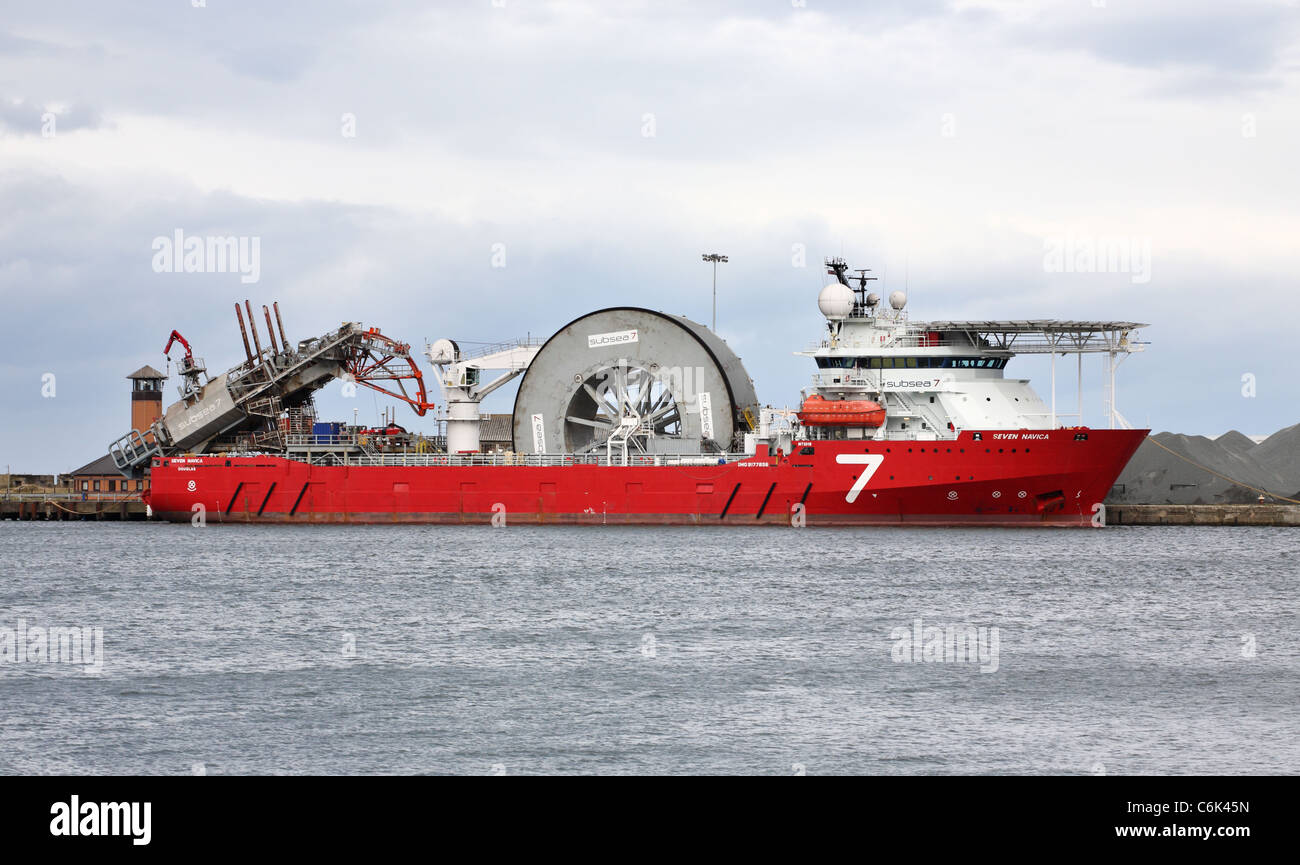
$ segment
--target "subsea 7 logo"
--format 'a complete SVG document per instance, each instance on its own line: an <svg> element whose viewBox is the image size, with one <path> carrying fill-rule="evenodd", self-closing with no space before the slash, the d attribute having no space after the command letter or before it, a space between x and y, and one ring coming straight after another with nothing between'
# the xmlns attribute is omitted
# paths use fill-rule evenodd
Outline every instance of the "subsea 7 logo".
<svg viewBox="0 0 1300 865"><path fill-rule="evenodd" d="M883 455L877 454L838 454L835 461L840 464L860 464L866 467L861 473L846 495L846 502L853 503L882 463L884 459Z"/></svg>

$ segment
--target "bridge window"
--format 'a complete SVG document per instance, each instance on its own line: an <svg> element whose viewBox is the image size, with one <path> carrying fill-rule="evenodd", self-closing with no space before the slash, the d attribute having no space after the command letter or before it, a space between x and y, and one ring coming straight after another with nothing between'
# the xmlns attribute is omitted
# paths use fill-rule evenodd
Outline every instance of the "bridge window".
<svg viewBox="0 0 1300 865"><path fill-rule="evenodd" d="M836 369L853 367L857 359L849 357L816 357L816 361L819 368L831 368Z"/></svg>
<svg viewBox="0 0 1300 865"><path fill-rule="evenodd" d="M1008 358L950 357L882 357L878 356L866 357L822 357L815 358L818 367L824 369L843 369L856 367L863 369L916 369L963 368L1004 369Z"/></svg>
<svg viewBox="0 0 1300 865"><path fill-rule="evenodd" d="M1000 369L1004 368L1007 360L1006 358L942 358L942 364L944 368L973 368Z"/></svg>

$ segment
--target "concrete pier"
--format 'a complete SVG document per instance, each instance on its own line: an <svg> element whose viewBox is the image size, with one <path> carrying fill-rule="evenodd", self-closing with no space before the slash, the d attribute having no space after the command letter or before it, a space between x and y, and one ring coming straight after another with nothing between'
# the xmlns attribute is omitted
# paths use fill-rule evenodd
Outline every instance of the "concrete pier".
<svg viewBox="0 0 1300 865"><path fill-rule="evenodd" d="M141 500L102 499L52 496L44 497L38 495L0 496L0 520L108 520L119 521L148 519L146 504Z"/></svg>
<svg viewBox="0 0 1300 865"><path fill-rule="evenodd" d="M1113 504L1106 507L1107 525L1136 525L1261 526L1300 526L1300 505L1276 504L1214 505L1143 505Z"/></svg>

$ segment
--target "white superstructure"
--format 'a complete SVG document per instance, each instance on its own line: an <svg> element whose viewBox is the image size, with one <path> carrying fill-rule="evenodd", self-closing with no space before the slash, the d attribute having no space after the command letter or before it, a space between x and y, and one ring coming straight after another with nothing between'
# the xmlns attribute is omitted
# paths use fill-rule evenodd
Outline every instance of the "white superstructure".
<svg viewBox="0 0 1300 865"><path fill-rule="evenodd" d="M866 291L866 270L850 278L842 259L826 262L837 281L823 288L817 303L827 322L827 333L819 343L797 354L812 358L818 366L809 391L830 400L872 400L886 409L886 422L878 428L828 427L807 430L808 437L919 439L954 439L962 429L1050 429L1059 427L1066 414L1056 409L1056 355L1078 355L1079 405L1082 399L1082 355L1087 352L1108 354L1107 407L1112 426L1129 426L1116 409L1113 382L1117 359L1144 348L1134 332L1145 325L1133 322L1068 321L910 321L905 310L907 299L901 290L890 294L888 309L882 309L878 295ZM1018 353L1049 353L1052 357L1051 398L1045 402L1025 380L1005 377L1006 363Z"/></svg>

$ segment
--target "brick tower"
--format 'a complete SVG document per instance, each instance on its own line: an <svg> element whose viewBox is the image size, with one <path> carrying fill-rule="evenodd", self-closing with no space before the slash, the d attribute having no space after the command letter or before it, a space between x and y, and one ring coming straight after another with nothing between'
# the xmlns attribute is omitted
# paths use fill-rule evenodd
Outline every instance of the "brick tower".
<svg viewBox="0 0 1300 865"><path fill-rule="evenodd" d="M126 377L132 381L131 406L131 428L145 433L162 414L162 384L167 376L150 366L147 365Z"/></svg>

